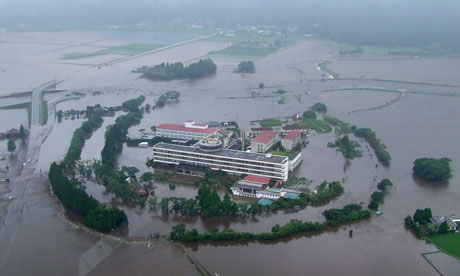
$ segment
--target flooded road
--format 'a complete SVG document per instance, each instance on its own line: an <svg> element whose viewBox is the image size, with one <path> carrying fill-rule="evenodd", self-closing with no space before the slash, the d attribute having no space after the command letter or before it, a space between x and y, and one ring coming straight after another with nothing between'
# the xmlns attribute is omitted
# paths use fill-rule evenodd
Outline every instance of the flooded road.
<svg viewBox="0 0 460 276"><path fill-rule="evenodd" d="M435 251L435 247L418 240L402 226L404 217L419 208L431 207L434 215L459 214L458 203L460 199L459 174L455 169L459 167L460 161L457 143L460 139L458 125L460 97L410 94L390 105L370 111L349 113L356 110L382 106L399 95L395 93L368 90L321 92L335 87L352 85L371 86L446 94L458 91L456 87L436 87L413 84L342 80L320 82L321 72L316 69L314 64L337 54L338 50L334 44L315 41L307 41L282 50L256 62L257 73L243 75L232 73L238 61L216 59L218 70L216 75L197 81L150 82L129 72L139 66L167 61L188 61L204 55L210 50L226 46L221 43L201 41L100 69L94 68L72 75L58 88L88 92L82 100L59 103L57 110L81 109L99 103L104 106L118 105L123 101L141 94L146 95L146 103L152 104L159 94L175 89L181 93L180 101L144 115L142 122L128 131L131 136L162 122L181 123L190 118L200 122L236 120L242 128L252 128L251 121L263 118L279 117L283 120L295 113L300 113L319 100L327 105L329 114L351 124L372 128L387 147L392 157L391 167L386 168L377 163L373 152L360 140L363 156L346 164L341 154L325 146L336 139L335 133L310 135L308 146L302 151L303 165L293 174L313 180L312 188L324 180L344 182L345 193L336 200L321 208L309 207L298 212L287 214L283 212L267 216L229 217L215 219L185 218L172 215L164 216L155 211L120 205L128 215L130 224L125 234L130 238L144 237L155 230L167 235L172 227L181 222L200 231L231 228L240 231L262 232L271 230L272 225L285 223L292 219L321 221L323 210L361 202L366 205L381 178L389 178L395 185L388 194L381 208L383 215L316 236L299 235L274 243L230 243L186 245L207 269L220 275L278 275L282 274L303 275L438 275L420 254ZM6 242L2 244L2 271L17 272L39 271L54 274L76 274L79 268L79 259L92 251L99 238L72 230L59 216L59 209L54 200L48 195L46 182L35 173L31 175L17 178L18 185L12 184L14 194L26 190L23 198L9 205L10 218L1 229ZM100 261L84 271L94 275L130 273L145 274L139 267L157 268L160 275L181 274L182 268L193 269L178 251L167 246L150 248L127 245L119 246L113 245L110 252L101 252ZM37 167L47 171L50 162L63 158L75 128L81 124L82 120L65 120L56 125L42 146ZM455 175L444 185L429 184L413 177L411 171L413 161L418 157L451 157ZM15 267L16 262L8 262L13 253L20 255L28 248L45 248L51 257L62 246L66 250L57 254L70 264L66 267L54 267L50 257L44 256L30 262L30 266ZM119 165L136 165L142 173L148 170L144 163L150 155L150 149L130 148L125 146L119 158ZM105 127L113 122L114 118L104 118L104 125L87 141L82 154L82 161L100 157ZM192 185L177 185L173 192L166 183L155 183L156 194L159 198L167 196L195 197L197 189ZM409 80L456 83L455 76L436 70L427 79L420 69ZM86 191L102 202L114 202L112 195L106 193L103 186L88 182ZM251 98L251 92L256 91L268 95L280 88L287 90L285 104L278 104L278 98ZM337 69L342 76L359 77L361 67L338 61ZM405 75L390 61L378 61L387 63L395 75L386 75L376 71L374 78L388 78ZM444 60L435 61L447 68L459 67L460 59ZM24 224L31 225L45 224L47 232L31 233ZM121 268L120 261L129 257L131 263ZM420 59L409 62L425 66L427 61ZM269 88L261 89L255 88L262 82ZM102 96L92 96L93 91L102 91ZM30 250L26 256L31 259L36 251ZM350 229L354 230L353 239L347 234ZM27 190L25 185L32 185L33 189Z"/></svg>

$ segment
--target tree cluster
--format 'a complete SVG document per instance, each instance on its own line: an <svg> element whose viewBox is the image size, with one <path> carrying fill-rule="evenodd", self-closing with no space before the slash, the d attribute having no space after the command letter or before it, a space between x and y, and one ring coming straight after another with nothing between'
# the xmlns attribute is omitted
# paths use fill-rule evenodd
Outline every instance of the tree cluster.
<svg viewBox="0 0 460 276"><path fill-rule="evenodd" d="M353 159L357 157L361 157L363 153L355 148L360 147L358 143L353 141L350 141L348 135L346 135L342 137L342 138L335 141L335 144L331 144L338 149L346 159ZM330 145L328 144L328 146L332 146Z"/></svg>
<svg viewBox="0 0 460 276"><path fill-rule="evenodd" d="M361 205L357 204L351 204L345 206L341 209L331 209L323 211L323 215L326 219L325 225L330 226L336 226L340 224L351 222L357 220L368 218L371 216L371 212L368 210L362 210Z"/></svg>
<svg viewBox="0 0 460 276"><path fill-rule="evenodd" d="M128 100L122 103L122 109L129 112L137 112L142 103L145 101L145 97L142 95L137 98L129 100Z"/></svg>
<svg viewBox="0 0 460 276"><path fill-rule="evenodd" d="M239 63L237 68L236 71L238 73L254 73L255 71L255 66L253 62L251 61L243 61Z"/></svg>
<svg viewBox="0 0 460 276"><path fill-rule="evenodd" d="M328 112L327 111L327 108L325 104L318 102L316 103L312 106L309 108L317 112L324 113Z"/></svg>
<svg viewBox="0 0 460 276"><path fill-rule="evenodd" d="M316 112L312 110L307 110L303 113L303 117L307 119L316 119L317 117Z"/></svg>
<svg viewBox="0 0 460 276"><path fill-rule="evenodd" d="M203 77L207 75L215 73L217 68L216 64L209 58L204 59L200 59L198 62L185 66L180 62L174 63L163 63L156 65L152 67L144 66L133 71L135 73L142 73L141 77L153 80L164 80L181 79L185 79L189 78L191 79Z"/></svg>
<svg viewBox="0 0 460 276"><path fill-rule="evenodd" d="M447 158L436 159L434 158L419 158L414 161L413 172L420 177L426 180L431 181L441 181L449 179L452 175L452 170L450 166L451 159Z"/></svg>
<svg viewBox="0 0 460 276"><path fill-rule="evenodd" d="M368 208L371 209L375 210L379 208L379 203L383 203L384 198L386 194L385 193L388 187L392 186L394 184L388 179L383 179L378 183L377 187L379 191L374 191L372 195L371 193L371 199Z"/></svg>

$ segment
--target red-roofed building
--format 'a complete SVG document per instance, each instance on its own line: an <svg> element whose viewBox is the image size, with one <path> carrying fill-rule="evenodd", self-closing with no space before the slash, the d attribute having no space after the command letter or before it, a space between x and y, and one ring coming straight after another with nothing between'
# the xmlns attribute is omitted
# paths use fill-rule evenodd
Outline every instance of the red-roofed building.
<svg viewBox="0 0 460 276"><path fill-rule="evenodd" d="M204 137L206 137L212 134L216 134L219 128L209 128L207 124L198 124L191 120L187 120L184 125L176 124L171 124L167 123L161 124L156 127L156 135L158 136L170 138L183 139L189 140L190 139L194 139L198 140Z"/></svg>
<svg viewBox="0 0 460 276"><path fill-rule="evenodd" d="M272 147L275 143L279 141L279 133L274 131L263 131L257 136L251 140L251 152L256 153L264 153Z"/></svg>
<svg viewBox="0 0 460 276"><path fill-rule="evenodd" d="M299 131L292 131L290 132L282 138L281 142L282 146L287 150L290 151L293 149L300 143L301 139L301 132Z"/></svg>
<svg viewBox="0 0 460 276"><path fill-rule="evenodd" d="M262 132L265 131L271 131L274 129L271 127L260 127L256 128L251 128L251 133L252 133L256 136Z"/></svg>

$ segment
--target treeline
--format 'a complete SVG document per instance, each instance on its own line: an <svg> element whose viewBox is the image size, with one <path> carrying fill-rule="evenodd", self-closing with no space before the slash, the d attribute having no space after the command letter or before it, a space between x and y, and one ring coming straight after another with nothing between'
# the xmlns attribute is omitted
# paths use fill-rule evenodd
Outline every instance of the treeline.
<svg viewBox="0 0 460 276"><path fill-rule="evenodd" d="M376 133L369 128L357 128L356 126L352 126L351 129L354 135L358 137L362 138L367 141L372 148L373 148L377 158L383 165L388 166L389 166L391 158L391 156L387 150L386 151L386 146L376 137Z"/></svg>
<svg viewBox="0 0 460 276"><path fill-rule="evenodd" d="M328 183L329 182L325 181L317 188L317 193L310 196L310 201L311 205L315 206L319 206L326 205L327 203L343 194L344 190L343 186L337 181L332 182Z"/></svg>
<svg viewBox="0 0 460 276"><path fill-rule="evenodd" d="M133 112L138 112L139 110L140 105L145 101L145 97L142 95L137 98L129 100L126 101L122 103L122 108L124 111Z"/></svg>
<svg viewBox="0 0 460 276"><path fill-rule="evenodd" d="M411 229L412 232L419 238L426 237L436 233L443 234L448 232L448 227L447 222L444 221L439 227L438 232L429 225L429 223L432 217L432 212L430 208L423 209L417 209L412 217L407 215L404 220L406 226Z"/></svg>
<svg viewBox="0 0 460 276"><path fill-rule="evenodd" d="M156 65L152 67L144 66L132 71L135 73L142 73L141 77L153 80L165 80L193 78L199 78L216 72L217 67L213 60L209 58L204 59L200 59L198 62L185 66L180 62L174 63L163 63Z"/></svg>
<svg viewBox="0 0 460 276"><path fill-rule="evenodd" d="M116 208L101 204L95 199L87 194L81 187L81 183L77 181L71 181L65 176L62 169L64 165L58 165L54 162L50 165L49 175L49 179L55 195L59 198L63 205L68 208L85 217L84 225L99 231L106 232L110 231L123 224L127 224L128 220L126 215L123 211Z"/></svg>
<svg viewBox="0 0 460 276"><path fill-rule="evenodd" d="M318 233L324 232L327 226L336 226L340 224L346 223L371 217L370 211L366 210L362 210L361 206L357 204L346 205L343 209L332 209L324 211L323 214L326 218L326 223L314 222L305 222L293 219L288 223L282 226L277 224L273 226L271 232L256 233L246 232L237 232L231 229L227 229L219 232L217 229L209 232L200 233L195 229L187 230L184 224L180 224L173 227L168 238L174 241L190 242L209 241L250 241L257 240L261 241L268 240L275 240L299 233L315 232Z"/></svg>
<svg viewBox="0 0 460 276"><path fill-rule="evenodd" d="M103 120L100 116L96 115L91 115L87 121L83 122L80 128L78 128L74 131L72 139L66 155L63 161L62 160L63 164L67 165L67 168L71 170L75 167L75 162L79 159L86 140L91 136L93 132L101 126L103 122Z"/></svg>
<svg viewBox="0 0 460 276"><path fill-rule="evenodd" d="M452 175L452 170L450 166L451 159L447 158L442 158L438 159L434 158L419 158L414 161L413 172L420 177L428 181L441 181L449 179Z"/></svg>

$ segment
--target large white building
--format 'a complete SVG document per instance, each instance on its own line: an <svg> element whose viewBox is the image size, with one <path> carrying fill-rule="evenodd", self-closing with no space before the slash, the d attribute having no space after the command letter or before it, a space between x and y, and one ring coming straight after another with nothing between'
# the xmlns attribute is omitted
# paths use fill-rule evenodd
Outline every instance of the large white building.
<svg viewBox="0 0 460 276"><path fill-rule="evenodd" d="M216 142L201 140L198 147L194 147L170 144L160 143L153 146L153 161L168 164L172 164L178 167L211 169L224 171L230 174L239 175L244 174L279 179L287 182L289 169L288 157L260 154L233 150L221 149L221 142Z"/></svg>
<svg viewBox="0 0 460 276"><path fill-rule="evenodd" d="M198 140L209 135L216 134L219 128L211 128L206 124L199 124L192 120L187 120L184 125L176 124L171 124L167 123L161 124L156 127L156 135L159 136L174 139L194 140Z"/></svg>
<svg viewBox="0 0 460 276"><path fill-rule="evenodd" d="M281 143L281 144L286 150L291 151L301 142L301 132L299 131L292 131L290 132L282 138Z"/></svg>

